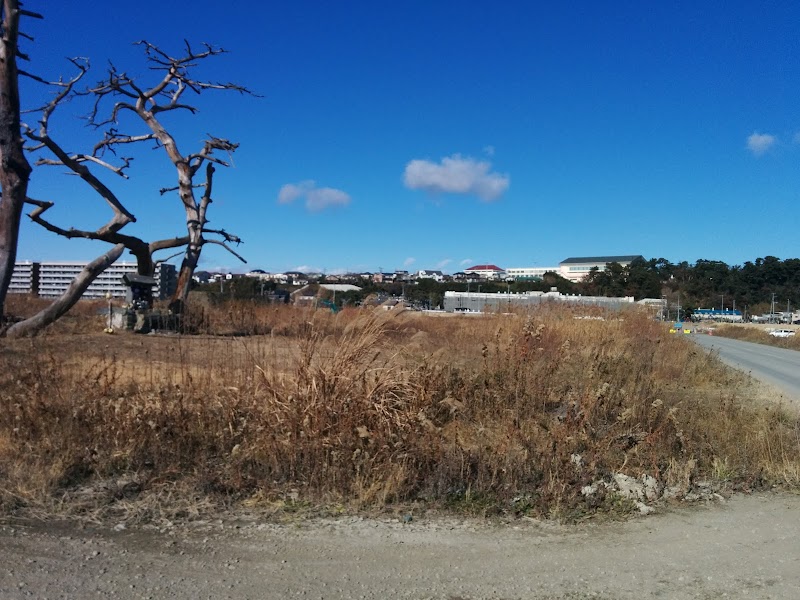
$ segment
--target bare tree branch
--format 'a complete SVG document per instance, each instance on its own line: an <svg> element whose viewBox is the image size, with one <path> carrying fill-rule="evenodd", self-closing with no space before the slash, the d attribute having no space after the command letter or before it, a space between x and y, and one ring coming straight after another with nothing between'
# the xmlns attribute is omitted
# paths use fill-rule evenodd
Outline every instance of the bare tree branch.
<svg viewBox="0 0 800 600"><path fill-rule="evenodd" d="M60 163L68 168L82 179L104 199L114 212L115 216L109 226L117 230L128 223L136 221L136 217L124 207L113 192L86 167L79 158L70 156L53 140L49 136L46 129L40 128L39 134L29 130L25 131L28 137L42 143L59 159Z"/></svg>
<svg viewBox="0 0 800 600"><path fill-rule="evenodd" d="M21 16L25 16L33 18L41 19L45 18L39 13L38 13L24 9L20 8L19 7L18 11Z"/></svg>
<svg viewBox="0 0 800 600"><path fill-rule="evenodd" d="M123 164L119 166L112 165L94 156L88 155L74 155L70 157L75 163L92 162L117 174L126 179L130 179L123 171L130 166L131 158L122 157ZM59 160L44 158L39 158L35 163L36 166L70 166Z"/></svg>
<svg viewBox="0 0 800 600"><path fill-rule="evenodd" d="M223 229L203 229L203 233L210 233L217 234L223 237L226 242L235 243L238 245L244 242L237 236L228 232Z"/></svg>
<svg viewBox="0 0 800 600"><path fill-rule="evenodd" d="M40 83L48 83L47 81L40 77L27 71L20 69L19 71L19 75L22 76L29 78Z"/></svg>
<svg viewBox="0 0 800 600"><path fill-rule="evenodd" d="M210 244L215 244L221 246L236 257L242 262L246 264L247 262L242 256L237 253L232 249L224 242L219 240L205 240L205 243Z"/></svg>
<svg viewBox="0 0 800 600"><path fill-rule="evenodd" d="M188 235L185 236L160 240L149 243L150 253L153 254L158 251L180 247L187 245L190 240Z"/></svg>
<svg viewBox="0 0 800 600"><path fill-rule="evenodd" d="M115 146L121 144L132 144L156 139L153 134L131 135L119 134L116 130L112 128L105 133L102 140L95 144L92 154L94 156L98 156L98 153L102 153L105 149L109 149L114 154L116 155Z"/></svg>
<svg viewBox="0 0 800 600"><path fill-rule="evenodd" d="M159 263L166 262L183 254L183 250L182 252L175 253L169 256L164 259L159 259Z"/></svg>

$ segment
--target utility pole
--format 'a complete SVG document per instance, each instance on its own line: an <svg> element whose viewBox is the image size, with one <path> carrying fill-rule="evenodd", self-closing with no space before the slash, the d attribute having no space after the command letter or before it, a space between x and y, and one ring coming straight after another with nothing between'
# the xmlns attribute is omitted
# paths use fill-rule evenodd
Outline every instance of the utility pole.
<svg viewBox="0 0 800 600"><path fill-rule="evenodd" d="M771 301L770 317L769 322L773 324L775 316L775 297L776 295L773 291Z"/></svg>

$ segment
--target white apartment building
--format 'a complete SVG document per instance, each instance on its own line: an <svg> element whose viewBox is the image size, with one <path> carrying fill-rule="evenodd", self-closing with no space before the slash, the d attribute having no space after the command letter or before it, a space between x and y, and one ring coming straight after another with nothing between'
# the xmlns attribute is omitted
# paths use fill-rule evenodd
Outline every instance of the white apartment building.
<svg viewBox="0 0 800 600"><path fill-rule="evenodd" d="M545 273L550 272L559 273L559 267L526 267L524 268L507 268L505 271L507 277L517 280L539 280L543 277Z"/></svg>
<svg viewBox="0 0 800 600"><path fill-rule="evenodd" d="M38 289L38 264L31 261L25 261L21 262L16 262L12 274L9 286L8 293L29 294L36 294Z"/></svg>
<svg viewBox="0 0 800 600"><path fill-rule="evenodd" d="M48 299L61 296L76 276L80 273L87 263L83 262L44 262L38 263L26 261L16 263L12 280L16 284L8 290L14 293L32 293ZM137 263L118 262L113 264L97 277L83 294L82 298L88 299L105 297L108 292L115 298L125 298L127 289L122 280L123 274L137 274ZM164 299L170 296L175 289L177 278L175 265L157 262L155 274L156 285L152 287L154 298Z"/></svg>

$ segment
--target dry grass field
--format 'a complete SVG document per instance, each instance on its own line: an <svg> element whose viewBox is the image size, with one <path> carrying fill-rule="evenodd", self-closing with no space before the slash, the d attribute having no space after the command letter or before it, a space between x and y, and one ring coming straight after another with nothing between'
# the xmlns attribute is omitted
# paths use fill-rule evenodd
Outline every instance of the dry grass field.
<svg viewBox="0 0 800 600"><path fill-rule="evenodd" d="M0 509L7 513L140 520L188 518L227 506L244 506L283 511L301 510L350 511L419 507L479 514L501 513L572 519L594 514L626 512L632 504L611 493L581 494L584 487L621 473L636 477L647 475L681 495L703 480L741 490L800 482L800 420L782 408L756 400L749 382L679 336L671 336L660 324L632 311L598 320L578 319L574 308L546 306L519 314L434 318L411 312L323 311L233 303L202 310L199 335L103 335L97 306L86 306L43 336L30 340L0 340Z"/></svg>

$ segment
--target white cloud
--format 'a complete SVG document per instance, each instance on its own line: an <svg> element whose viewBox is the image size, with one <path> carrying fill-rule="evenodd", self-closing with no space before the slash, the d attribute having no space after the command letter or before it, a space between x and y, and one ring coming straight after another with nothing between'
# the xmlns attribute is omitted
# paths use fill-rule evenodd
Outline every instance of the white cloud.
<svg viewBox="0 0 800 600"><path fill-rule="evenodd" d="M463 267L467 266L468 264L472 264L474 263L473 259L469 258L468 258L460 261L459 265Z"/></svg>
<svg viewBox="0 0 800 600"><path fill-rule="evenodd" d="M342 206L348 205L351 201L351 197L343 191L333 188L326 187L318 188L313 180L308 180L295 184L286 184L279 189L278 198L278 203L283 204L289 204L301 198L305 198L305 207L311 212L319 212L329 207Z"/></svg>
<svg viewBox="0 0 800 600"><path fill-rule="evenodd" d="M307 196L306 207L313 212L317 212L333 206L347 206L351 201L350 195L340 190L326 187L313 190L309 192Z"/></svg>
<svg viewBox="0 0 800 600"><path fill-rule="evenodd" d="M768 134L762 134L755 132L749 136L747 140L747 148L756 156L761 156L771 148L777 142L777 138L775 136Z"/></svg>
<svg viewBox="0 0 800 600"><path fill-rule="evenodd" d="M415 159L409 162L406 166L404 174L404 184L411 189L420 189L434 193L473 194L485 201L497 200L509 187L510 179L508 175L490 172L491 163L487 161L480 161L457 154L443 158L439 164L426 160Z"/></svg>
<svg viewBox="0 0 800 600"><path fill-rule="evenodd" d="M287 270L303 273L319 273L323 270L318 267L307 265L300 265L295 267Z"/></svg>
<svg viewBox="0 0 800 600"><path fill-rule="evenodd" d="M800 144L800 132L798 132L794 134L793 138L793 142L797 144Z"/></svg>
<svg viewBox="0 0 800 600"><path fill-rule="evenodd" d="M436 263L436 267L438 271L439 270L443 269L452 262L452 259L447 258L449 259L444 259Z"/></svg>
<svg viewBox="0 0 800 600"><path fill-rule="evenodd" d="M405 267L409 267L417 261L414 257L409 257L404 260L403 264Z"/></svg>

